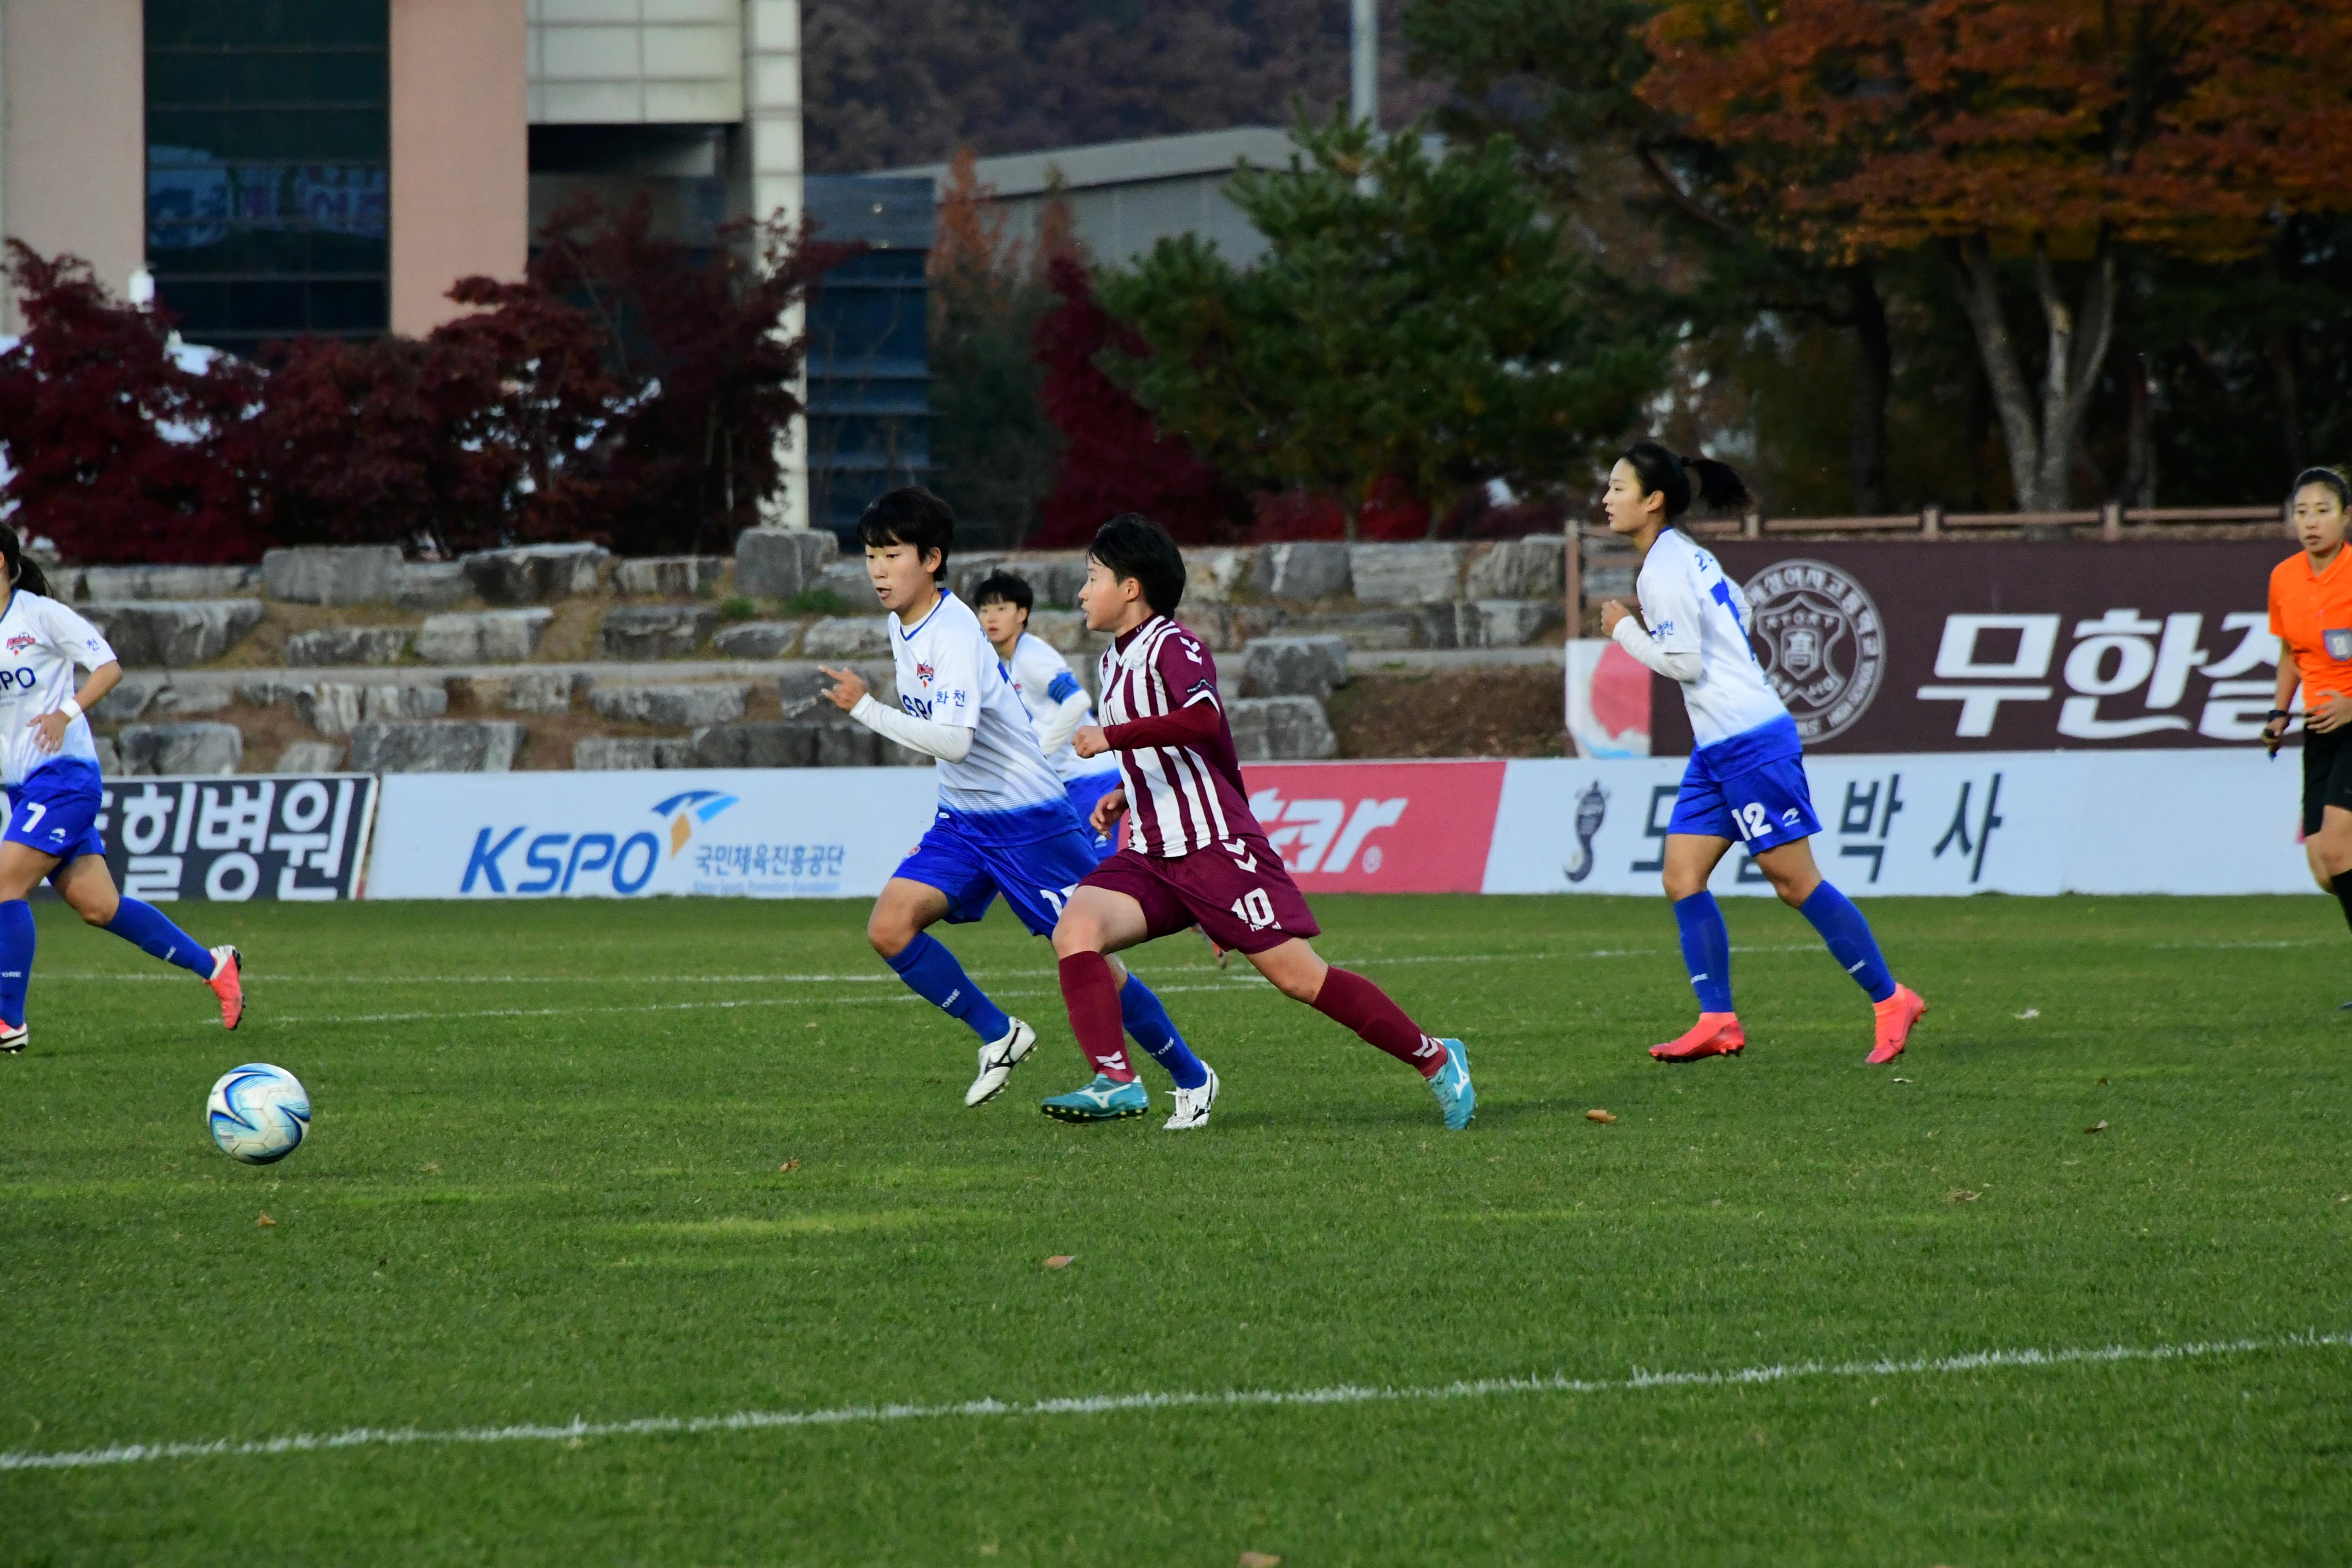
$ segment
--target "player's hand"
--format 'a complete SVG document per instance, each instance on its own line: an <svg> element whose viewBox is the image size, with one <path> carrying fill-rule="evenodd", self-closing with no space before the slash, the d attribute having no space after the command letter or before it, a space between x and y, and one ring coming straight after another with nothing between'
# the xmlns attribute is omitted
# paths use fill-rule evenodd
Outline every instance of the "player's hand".
<svg viewBox="0 0 2352 1568"><path fill-rule="evenodd" d="M43 755L55 754L60 750L65 733L71 721L64 711L54 711L37 717L28 721L28 728L37 731L36 747Z"/></svg>
<svg viewBox="0 0 2352 1568"><path fill-rule="evenodd" d="M834 680L836 684L822 693L845 712L854 710L859 701L870 692L864 679L852 668L836 669L820 666L821 673Z"/></svg>
<svg viewBox="0 0 2352 1568"><path fill-rule="evenodd" d="M1076 753L1080 759L1088 759L1105 753L1111 749L1101 726L1095 724L1084 724L1072 734L1072 744Z"/></svg>
<svg viewBox="0 0 2352 1568"><path fill-rule="evenodd" d="M1099 797L1089 817L1089 824L1097 834L1108 836L1112 826L1126 812L1127 801L1124 785L1115 787Z"/></svg>
<svg viewBox="0 0 2352 1568"><path fill-rule="evenodd" d="M2323 732L2331 732L2352 723L2352 698L2335 693L2315 710L2310 711L2306 720L2307 729Z"/></svg>
<svg viewBox="0 0 2352 1568"><path fill-rule="evenodd" d="M2267 753L2274 759L2280 750L2291 726L2291 719L2284 715L2278 715L2268 720L2263 728L2262 736Z"/></svg>
<svg viewBox="0 0 2352 1568"><path fill-rule="evenodd" d="M1629 617L1632 612L1622 602L1613 599L1603 601L1601 607L1601 626L1604 636L1613 637L1617 626Z"/></svg>

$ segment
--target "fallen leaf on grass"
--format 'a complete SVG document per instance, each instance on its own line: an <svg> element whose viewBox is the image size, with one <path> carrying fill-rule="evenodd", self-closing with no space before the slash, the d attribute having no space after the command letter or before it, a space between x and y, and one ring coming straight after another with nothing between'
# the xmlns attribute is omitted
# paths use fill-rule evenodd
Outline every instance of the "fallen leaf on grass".
<svg viewBox="0 0 2352 1568"><path fill-rule="evenodd" d="M1978 1200L1981 1194L1978 1192L1962 1188L1954 1190L1948 1194L1948 1200L1956 1204L1972 1203Z"/></svg>
<svg viewBox="0 0 2352 1568"><path fill-rule="evenodd" d="M1075 1260L1075 1255L1055 1255L1045 1259L1044 1267L1048 1269L1063 1269L1070 1266Z"/></svg>
<svg viewBox="0 0 2352 1568"><path fill-rule="evenodd" d="M1913 1080L1904 1077L1896 1077L1892 1079L1894 1083L1909 1085Z"/></svg>
<svg viewBox="0 0 2352 1568"><path fill-rule="evenodd" d="M2022 1020L2036 1019L2041 1016L2037 1008L2028 1008L2013 1016L2018 1019Z"/></svg>
<svg viewBox="0 0 2352 1568"><path fill-rule="evenodd" d="M2094 1125L2084 1130L2085 1134L2095 1134L2104 1131L2109 1125L2107 1121L2103 1119Z"/></svg>
<svg viewBox="0 0 2352 1568"><path fill-rule="evenodd" d="M779 1166L779 1173L786 1173L796 1171L800 1168L801 1162L795 1157L790 1157Z"/></svg>
<svg viewBox="0 0 2352 1568"><path fill-rule="evenodd" d="M1613 1114L1605 1110L1597 1108L1589 1110L1585 1114L1587 1120L1597 1123L1612 1124L1618 1120Z"/></svg>
<svg viewBox="0 0 2352 1568"><path fill-rule="evenodd" d="M1283 1560L1280 1556L1245 1550L1238 1555L1237 1568L1278 1568Z"/></svg>
<svg viewBox="0 0 2352 1568"><path fill-rule="evenodd" d="M268 1228L275 1227L277 1223L266 1211L258 1214L257 1223L257 1228Z"/></svg>
<svg viewBox="0 0 2352 1568"><path fill-rule="evenodd" d="M2106 1077L2101 1077L2098 1080L2098 1086L2107 1086L2109 1081Z"/></svg>

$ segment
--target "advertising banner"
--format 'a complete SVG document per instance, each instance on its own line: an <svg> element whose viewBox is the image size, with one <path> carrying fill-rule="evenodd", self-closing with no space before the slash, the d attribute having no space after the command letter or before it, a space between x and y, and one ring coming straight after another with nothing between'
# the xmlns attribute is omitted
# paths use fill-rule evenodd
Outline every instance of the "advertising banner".
<svg viewBox="0 0 2352 1568"><path fill-rule="evenodd" d="M1415 892L1477 890L1484 876L1507 764L1496 760L1381 763L1318 763L1245 765L1243 770L1252 809L1303 891Z"/></svg>
<svg viewBox="0 0 2352 1568"><path fill-rule="evenodd" d="M319 900L356 898L379 784L372 774L108 778L95 826L105 837L109 868L123 893L152 902L177 901Z"/></svg>
<svg viewBox="0 0 2352 1568"><path fill-rule="evenodd" d="M2300 770L2291 756L2272 763L2256 748L2225 752L2104 752L1807 757L1806 771L1822 832L1811 842L1820 871L1853 896L2098 893L2284 893L2314 891L2298 840ZM1664 843L1685 759L1521 761L1509 763L1482 888L1489 893L1580 891L1657 895ZM1736 845L1711 883L1717 893L1769 894L1769 884Z"/></svg>
<svg viewBox="0 0 2352 1568"><path fill-rule="evenodd" d="M1708 541L1729 576L1741 583L1756 613L1751 646L1797 721L1809 752L1979 752L2228 747L2253 741L2271 702L2279 648L2267 628L2267 575L2295 547L2283 537L2274 541L2157 541L2119 543ZM1674 683L1654 677L1650 729L1653 754L1686 754L1692 741L1685 710Z"/></svg>
<svg viewBox="0 0 2352 1568"><path fill-rule="evenodd" d="M929 826L937 795L931 770L907 768L804 769L386 775L367 892L369 898L644 897L685 894L761 897L873 897Z"/></svg>

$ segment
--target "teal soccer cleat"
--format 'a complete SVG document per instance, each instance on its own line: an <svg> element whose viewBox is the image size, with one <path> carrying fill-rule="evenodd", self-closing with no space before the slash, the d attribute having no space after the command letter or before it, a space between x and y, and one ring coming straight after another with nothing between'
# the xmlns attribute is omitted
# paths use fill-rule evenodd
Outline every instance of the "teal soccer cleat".
<svg viewBox="0 0 2352 1568"><path fill-rule="evenodd" d="M1073 1091L1045 1100L1039 1109L1049 1117L1071 1122L1097 1122L1139 1117L1150 1109L1150 1094L1139 1079L1121 1083L1098 1074L1089 1084Z"/></svg>
<svg viewBox="0 0 2352 1568"><path fill-rule="evenodd" d="M1452 1131L1466 1130L1475 1112L1476 1098L1469 1072L1465 1045L1458 1039L1445 1038L1436 1042L1444 1047L1446 1058L1444 1065L1426 1080L1443 1109L1445 1126Z"/></svg>

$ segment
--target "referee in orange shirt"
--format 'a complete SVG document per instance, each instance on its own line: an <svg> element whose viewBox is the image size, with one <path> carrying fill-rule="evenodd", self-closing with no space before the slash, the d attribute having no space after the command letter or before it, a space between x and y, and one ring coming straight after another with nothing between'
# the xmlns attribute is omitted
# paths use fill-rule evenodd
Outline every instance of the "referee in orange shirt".
<svg viewBox="0 0 2352 1568"><path fill-rule="evenodd" d="M2336 895L2352 924L2352 552L2346 550L2347 524L2352 524L2352 483L2334 468L2317 468L2297 475L2292 493L2292 526L2304 552L2279 563L2270 575L2269 626L2283 643L2274 703L2263 730L2264 742L2273 757L2288 732L2293 698L2299 684L2303 688L2305 715L2303 823L2307 860L2319 887Z"/></svg>

